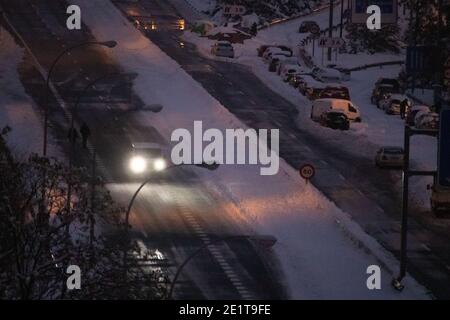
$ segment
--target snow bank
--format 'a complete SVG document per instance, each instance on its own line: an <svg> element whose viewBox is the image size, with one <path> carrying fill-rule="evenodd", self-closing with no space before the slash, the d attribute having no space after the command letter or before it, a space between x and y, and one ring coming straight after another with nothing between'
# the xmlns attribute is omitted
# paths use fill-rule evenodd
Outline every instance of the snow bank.
<svg viewBox="0 0 450 320"><path fill-rule="evenodd" d="M366 268L370 265L379 263L375 257L358 248L340 229L336 219L351 223L346 215L337 208L312 186L306 186L295 171L282 161L280 171L276 176L260 176L258 166L222 166L215 172L199 171L209 188L216 191L217 200L225 207L230 219L244 221L258 233L275 235L279 240L275 249L281 260L294 299L354 298L380 299L427 298L426 291L412 279L408 278L408 286L402 294L394 291L389 284L392 276L389 270L382 267L382 290L369 291L366 286ZM146 104L160 103L165 109L158 115L142 115L138 118L144 124L154 126L168 139L174 129L181 128L192 129L194 120L203 120L204 129L247 128L212 97L177 64L132 26L110 2L99 0L75 0L74 3L80 5L84 14L84 22L90 27L97 39L116 39L120 45L110 52L126 71L138 73L134 88ZM353 234L370 239L355 224L348 228ZM379 253L388 254L379 248Z"/></svg>

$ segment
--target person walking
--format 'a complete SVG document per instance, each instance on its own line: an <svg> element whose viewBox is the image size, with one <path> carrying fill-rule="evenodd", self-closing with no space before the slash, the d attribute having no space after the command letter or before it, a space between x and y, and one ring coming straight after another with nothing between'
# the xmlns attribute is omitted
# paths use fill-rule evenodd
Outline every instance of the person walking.
<svg viewBox="0 0 450 320"><path fill-rule="evenodd" d="M404 99L400 104L400 113L401 119L405 119L406 114L409 103L408 99Z"/></svg>
<svg viewBox="0 0 450 320"><path fill-rule="evenodd" d="M83 122L81 127L80 130L82 137L82 142L83 148L87 149L87 141L91 134L90 130L86 123L84 122Z"/></svg>
<svg viewBox="0 0 450 320"><path fill-rule="evenodd" d="M79 135L76 129L74 128L71 129L70 128L67 136L70 142L74 144L76 144L77 141L79 137Z"/></svg>

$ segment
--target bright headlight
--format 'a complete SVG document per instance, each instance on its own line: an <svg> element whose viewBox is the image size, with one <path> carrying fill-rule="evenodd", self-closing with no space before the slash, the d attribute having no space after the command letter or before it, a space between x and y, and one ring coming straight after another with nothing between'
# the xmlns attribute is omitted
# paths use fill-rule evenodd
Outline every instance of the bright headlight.
<svg viewBox="0 0 450 320"><path fill-rule="evenodd" d="M155 160L153 165L155 170L158 171L162 171L166 169L167 165L165 160L161 158Z"/></svg>
<svg viewBox="0 0 450 320"><path fill-rule="evenodd" d="M147 168L147 161L144 157L140 156L134 156L130 161L130 169L133 173L138 174L145 172Z"/></svg>

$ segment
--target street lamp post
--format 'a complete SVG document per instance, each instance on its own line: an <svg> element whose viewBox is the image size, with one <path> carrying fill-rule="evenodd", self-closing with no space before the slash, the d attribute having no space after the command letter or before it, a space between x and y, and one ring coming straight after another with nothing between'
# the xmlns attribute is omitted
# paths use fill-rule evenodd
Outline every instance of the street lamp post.
<svg viewBox="0 0 450 320"><path fill-rule="evenodd" d="M48 115L49 111L48 100L50 88L50 84L51 76L53 72L56 65L62 57L68 53L73 50L84 46L93 45L99 45L104 46L109 48L113 48L117 45L117 41L107 41L103 42L91 41L89 42L84 42L68 48L61 52L53 62L47 74L46 82L45 97L44 104L45 102L44 113L44 126L43 149L43 156L45 157L47 154L47 147L48 125Z"/></svg>
<svg viewBox="0 0 450 320"><path fill-rule="evenodd" d="M95 85L95 84L108 77L110 77L120 74L118 73L110 73L112 74L107 74L92 81L87 85L84 88L78 95L71 114L69 137L70 141L69 154L69 178L67 194L67 199L68 211L70 214L71 208L71 204L72 182L71 180L72 176L72 171L74 148L75 141L74 128L75 116L79 105L83 96L87 93L87 91ZM93 217L91 217L90 243L92 245L94 233L93 230ZM94 186L92 186L92 194L91 198L92 200L91 204L91 208L93 208L94 192ZM93 213L91 211L91 216ZM95 172L95 169L92 170ZM94 175L92 178L94 179Z"/></svg>
<svg viewBox="0 0 450 320"><path fill-rule="evenodd" d="M334 11L333 2L335 0L330 0L329 5L329 26L328 37L331 38L333 37L333 9ZM328 61L331 61L332 57L332 49L330 46L328 49L327 55Z"/></svg>
<svg viewBox="0 0 450 320"><path fill-rule="evenodd" d="M232 235L234 236L229 236L217 239L211 242L206 243L201 246L185 259L183 263L179 266L171 283L169 291L167 295L167 300L172 298L174 288L181 273L186 265L195 257L205 249L210 246L214 245L220 242L224 242L228 240L246 240L255 241L263 246L269 248L276 244L277 239L272 236L261 236L239 235Z"/></svg>
<svg viewBox="0 0 450 320"><path fill-rule="evenodd" d="M74 149L75 141L74 134L75 118L77 114L78 107L81 102L81 99L85 96L89 89L93 88L97 84L105 79L115 77L121 74L118 72L114 72L112 73L106 74L92 81L87 85L84 88L78 95L71 114L71 119L69 135L70 140L69 161L69 174L70 176L72 172ZM71 182L69 176L68 192L68 210L70 213L71 191ZM157 107L149 107L144 109L156 113L160 112L162 109L162 105ZM93 208L94 194L94 184L92 187L92 193L91 200L92 198L91 208ZM96 154L94 149L93 171L95 174L95 158ZM91 230L91 243L92 241L92 236L93 232ZM94 179L94 175L92 178Z"/></svg>
<svg viewBox="0 0 450 320"><path fill-rule="evenodd" d="M126 212L125 221L125 241L128 241L129 222L129 218L132 207L135 200L141 190L150 182L155 178L151 176L144 181L139 187L133 195L130 201ZM166 171L175 168L186 166L195 166L207 169L212 171L217 169L219 165L215 163L209 164L204 163L200 164L187 164L173 165L166 168L161 166L161 172L162 170ZM127 269L127 242L124 246L123 263L124 271L123 269L124 275L124 279L126 279Z"/></svg>

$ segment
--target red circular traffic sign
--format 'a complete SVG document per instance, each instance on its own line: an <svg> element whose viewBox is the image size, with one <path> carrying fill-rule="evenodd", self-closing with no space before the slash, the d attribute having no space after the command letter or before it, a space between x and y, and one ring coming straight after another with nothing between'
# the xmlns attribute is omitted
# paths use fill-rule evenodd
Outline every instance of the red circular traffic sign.
<svg viewBox="0 0 450 320"><path fill-rule="evenodd" d="M316 24L314 24L310 26L310 30L309 30L311 34L316 35L320 34L320 30L321 31L319 26Z"/></svg>
<svg viewBox="0 0 450 320"><path fill-rule="evenodd" d="M300 169L300 173L301 177L305 179L305 180L309 180L314 177L315 173L315 169L312 165L308 164L304 164Z"/></svg>

